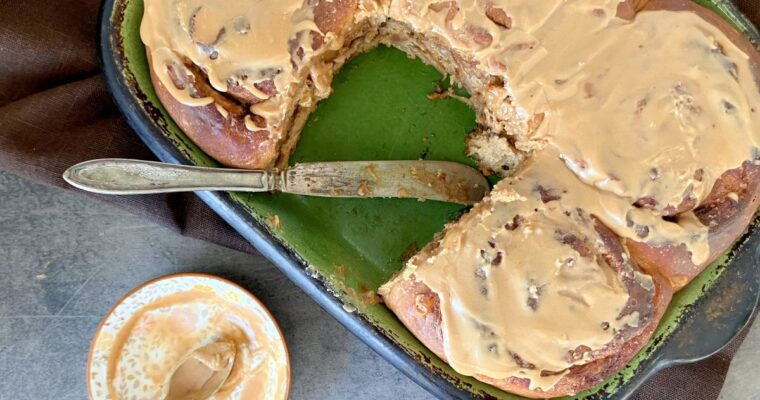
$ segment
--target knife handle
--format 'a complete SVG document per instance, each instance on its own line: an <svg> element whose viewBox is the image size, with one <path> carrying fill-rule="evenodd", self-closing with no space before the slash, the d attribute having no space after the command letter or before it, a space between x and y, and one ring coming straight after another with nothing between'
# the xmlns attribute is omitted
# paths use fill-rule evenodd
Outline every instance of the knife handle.
<svg viewBox="0 0 760 400"><path fill-rule="evenodd" d="M73 186L86 191L104 194L128 195L212 190L254 192L268 192L278 189L280 178L280 173L257 170L241 170L187 166L148 161L124 159L100 159L83 162L73 166L64 172L63 178Z"/></svg>

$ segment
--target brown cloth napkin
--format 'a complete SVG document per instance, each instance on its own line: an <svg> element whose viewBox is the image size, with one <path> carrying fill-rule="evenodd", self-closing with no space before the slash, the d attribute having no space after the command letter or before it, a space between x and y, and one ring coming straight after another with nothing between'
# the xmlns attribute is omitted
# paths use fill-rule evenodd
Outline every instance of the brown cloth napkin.
<svg viewBox="0 0 760 400"><path fill-rule="evenodd" d="M0 168L41 183L68 188L60 176L67 167L84 160L108 157L156 159L129 127L114 105L107 90L97 61L96 37L99 0L28 0L24 1L0 0ZM182 234L254 254L255 250L196 197L192 193L131 197L100 197L105 200L171 228ZM716 356L699 363L669 368L648 381L633 398L639 399L716 399L722 387L729 364L744 336L742 336ZM760 0L737 0L738 4L756 24L760 24Z"/></svg>

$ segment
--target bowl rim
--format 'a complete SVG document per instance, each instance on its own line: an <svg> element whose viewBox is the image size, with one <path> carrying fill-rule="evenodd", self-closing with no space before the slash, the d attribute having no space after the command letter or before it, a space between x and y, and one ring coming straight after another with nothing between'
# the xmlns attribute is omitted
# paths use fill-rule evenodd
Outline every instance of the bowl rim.
<svg viewBox="0 0 760 400"><path fill-rule="evenodd" d="M457 386L447 379L421 364L410 354L398 345L360 313L348 311L337 297L330 294L326 283L307 271L308 263L272 235L269 230L226 192L195 192L197 196L308 296L356 337L409 378L430 393L439 398L471 399L473 393ZM98 56L100 65L105 75L107 89L131 128L161 161L185 165L194 164L166 138L162 131L150 117L122 71L126 69L120 33L121 26L117 8L132 0L104 0L101 5L98 20ZM614 398L630 396L646 381L657 372L667 367L700 361L719 352L728 345L751 320L753 312L749 312L730 339L711 351L689 358L656 358L657 352L663 349L662 345L646 359L652 362L644 368L638 367L633 378L623 383L620 389L610 396ZM716 0L747 25L748 30L742 33L756 46L760 45L760 32L736 6L732 0ZM733 246L756 237L760 239L760 227L753 232L745 233ZM752 310L756 309L760 296L758 291ZM680 327L680 323L668 337L673 337ZM760 252L755 258L760 261ZM760 220L759 213L754 220ZM698 4L698 0L688 0Z"/></svg>
<svg viewBox="0 0 760 400"><path fill-rule="evenodd" d="M290 358L290 354L287 342L278 322L267 306L257 297L250 291L241 285L226 278L210 274L191 272L178 272L154 278L140 284L130 290L125 294L115 303L111 307L101 320L91 340L87 358L86 371L86 381L88 396L90 400L94 399L92 392L92 385L91 370L96 343L101 334L106 322L123 302L135 295L139 291L147 287L160 282L177 279L192 278L206 279L216 281L222 284L236 289L247 297L260 307L264 314L277 330L279 337L279 342L281 342L285 351L287 372L286 391L285 399L289 398L292 381L292 371Z"/></svg>

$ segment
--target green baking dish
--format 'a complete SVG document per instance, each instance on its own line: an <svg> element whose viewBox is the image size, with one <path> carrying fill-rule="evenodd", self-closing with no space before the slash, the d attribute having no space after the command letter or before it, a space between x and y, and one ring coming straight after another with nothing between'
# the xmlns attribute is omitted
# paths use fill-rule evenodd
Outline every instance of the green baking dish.
<svg viewBox="0 0 760 400"><path fill-rule="evenodd" d="M401 267L405 259L430 241L446 222L456 219L465 209L457 205L401 199L346 199L308 198L283 194L197 193L200 197L311 297L354 334L423 387L441 398L515 399L520 398L455 372L418 342L385 306L377 303L374 290ZM359 56L347 64L333 82L334 93L310 117L291 162L341 160L425 159L458 161L473 164L464 154L464 139L476 124L473 111L454 99L431 101L425 96L447 81L434 69L408 57L398 50L382 47ZM676 296L654 337L627 367L597 387L581 394L580 398L625 398L657 370L674 364L697 361L720 350L749 322L760 293L760 233L756 222L734 248ZM99 21L101 60L112 95L134 129L159 158L167 162L211 166L218 165L192 143L173 122L157 99L151 84L145 52L138 33L143 9L142 0L105 0ZM705 0L697 2L718 12L757 44L760 37L755 27L729 1Z"/></svg>

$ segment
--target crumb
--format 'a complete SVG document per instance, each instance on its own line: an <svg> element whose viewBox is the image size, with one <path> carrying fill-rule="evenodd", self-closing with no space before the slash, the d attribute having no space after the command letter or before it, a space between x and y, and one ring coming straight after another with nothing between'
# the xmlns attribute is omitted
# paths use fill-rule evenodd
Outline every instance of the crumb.
<svg viewBox="0 0 760 400"><path fill-rule="evenodd" d="M441 84L436 84L436 88L434 92L430 93L425 97L432 101L441 100L449 98L455 99L469 105L471 101L467 98L462 96L457 95L452 86L444 89L439 85Z"/></svg>
<svg viewBox="0 0 760 400"><path fill-rule="evenodd" d="M273 230L278 231L281 229L281 224L279 216L276 214L271 214L267 219L267 223Z"/></svg>

